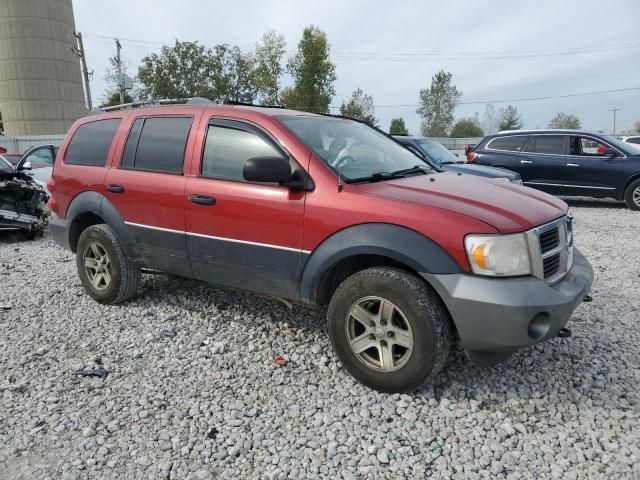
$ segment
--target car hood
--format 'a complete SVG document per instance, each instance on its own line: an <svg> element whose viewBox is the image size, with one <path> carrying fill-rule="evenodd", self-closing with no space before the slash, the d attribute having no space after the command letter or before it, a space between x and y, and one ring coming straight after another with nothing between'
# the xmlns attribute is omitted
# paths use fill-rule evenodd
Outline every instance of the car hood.
<svg viewBox="0 0 640 480"><path fill-rule="evenodd" d="M502 181L474 176L449 173L439 173L430 175L419 175L400 179L383 181L360 185L361 193L399 201L409 202L451 211L477 219L493 227L502 233L520 232L547 223L564 215L568 210L567 204L562 200L540 191Z"/></svg>
<svg viewBox="0 0 640 480"><path fill-rule="evenodd" d="M519 179L521 177L518 173L499 168L486 166L467 164L443 164L438 167L443 171L473 175L492 178L505 178L511 180Z"/></svg>

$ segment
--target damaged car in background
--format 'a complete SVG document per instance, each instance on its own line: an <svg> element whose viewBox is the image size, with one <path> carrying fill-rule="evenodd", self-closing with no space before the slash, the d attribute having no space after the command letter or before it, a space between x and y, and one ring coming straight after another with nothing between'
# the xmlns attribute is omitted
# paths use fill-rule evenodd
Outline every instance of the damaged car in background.
<svg viewBox="0 0 640 480"><path fill-rule="evenodd" d="M31 169L30 162L21 162L15 167L0 155L0 231L21 231L31 238L42 234L48 222L49 212L46 206L48 196L42 184L25 172Z"/></svg>

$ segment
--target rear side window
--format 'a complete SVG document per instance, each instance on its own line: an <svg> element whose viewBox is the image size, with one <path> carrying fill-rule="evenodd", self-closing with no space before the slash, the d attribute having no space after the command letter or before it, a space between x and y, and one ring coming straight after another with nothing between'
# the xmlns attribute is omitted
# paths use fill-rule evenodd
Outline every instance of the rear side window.
<svg viewBox="0 0 640 480"><path fill-rule="evenodd" d="M70 142L65 155L64 163L72 165L101 166L105 166L109 149L121 120L122 119L112 119L100 120L83 124L78 128Z"/></svg>
<svg viewBox="0 0 640 480"><path fill-rule="evenodd" d="M151 117L135 119L126 142L121 162L121 167L139 170L152 171L177 174L182 173L186 143L192 121L191 117Z"/></svg>
<svg viewBox="0 0 640 480"><path fill-rule="evenodd" d="M631 138L626 140L627 143L638 144L640 144L640 137L636 137L638 138Z"/></svg>
<svg viewBox="0 0 640 480"><path fill-rule="evenodd" d="M498 150L519 152L522 151L529 137L527 136L520 135L518 136L510 136L494 138L494 139L490 141L486 148L491 149Z"/></svg>
<svg viewBox="0 0 640 480"><path fill-rule="evenodd" d="M201 172L202 176L244 181L243 173L245 162L250 158L267 156L276 157L282 157L281 153L272 145L259 135L240 129L228 127L209 125L206 138Z"/></svg>
<svg viewBox="0 0 640 480"><path fill-rule="evenodd" d="M534 136L527 147L527 152L563 155L564 153L564 146L565 136L555 135L541 135L539 136Z"/></svg>

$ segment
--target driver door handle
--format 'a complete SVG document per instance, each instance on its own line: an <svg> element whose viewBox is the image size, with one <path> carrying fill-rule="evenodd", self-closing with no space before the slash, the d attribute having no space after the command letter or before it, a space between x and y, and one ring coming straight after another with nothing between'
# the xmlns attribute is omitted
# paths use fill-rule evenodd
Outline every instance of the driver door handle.
<svg viewBox="0 0 640 480"><path fill-rule="evenodd" d="M573 167L578 167L581 165L574 163L567 163L566 166Z"/></svg>
<svg viewBox="0 0 640 480"><path fill-rule="evenodd" d="M534 162L527 160L521 160L520 163L523 164L531 164Z"/></svg>
<svg viewBox="0 0 640 480"><path fill-rule="evenodd" d="M193 194L189 196L189 198L190 202L194 204L201 205L205 205L210 206L215 205L216 201L217 200L213 197L205 195Z"/></svg>

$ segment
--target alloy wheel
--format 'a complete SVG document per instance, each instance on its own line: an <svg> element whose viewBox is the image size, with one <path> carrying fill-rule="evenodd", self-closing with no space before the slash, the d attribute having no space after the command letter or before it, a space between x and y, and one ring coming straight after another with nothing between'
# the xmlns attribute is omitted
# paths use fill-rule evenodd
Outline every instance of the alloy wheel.
<svg viewBox="0 0 640 480"><path fill-rule="evenodd" d="M370 296L358 300L352 305L347 315L346 328L346 334L349 345L352 351L360 361L370 368L378 371L393 372L403 367L408 361L413 351L414 341L412 329L404 313L392 302L381 297Z"/></svg>
<svg viewBox="0 0 640 480"><path fill-rule="evenodd" d="M93 288L99 291L107 290L111 284L112 276L111 261L104 247L99 242L91 242L86 248L83 254L84 265L86 274Z"/></svg>
<svg viewBox="0 0 640 480"><path fill-rule="evenodd" d="M633 191L632 198L633 202L639 207L640 207L640 186L639 186Z"/></svg>

